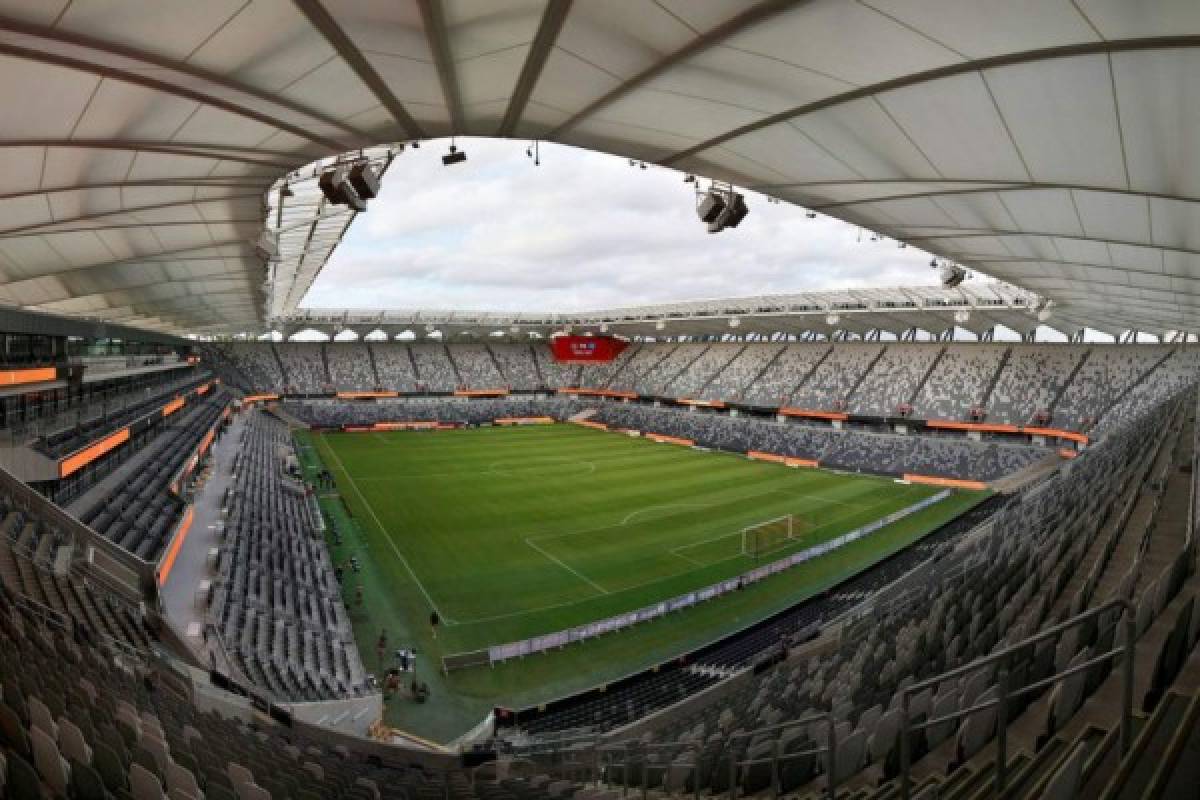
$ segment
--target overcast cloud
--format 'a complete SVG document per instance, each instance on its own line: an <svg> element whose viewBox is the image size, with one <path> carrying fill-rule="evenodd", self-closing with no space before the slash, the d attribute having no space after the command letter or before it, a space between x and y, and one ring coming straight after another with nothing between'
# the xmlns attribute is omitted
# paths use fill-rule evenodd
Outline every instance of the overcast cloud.
<svg viewBox="0 0 1200 800"><path fill-rule="evenodd" d="M565 147L541 145L541 166L534 167L522 142L466 139L458 143L468 154L467 162L447 168L440 163L447 142L430 142L399 155L386 176L381 194L355 222L302 305L313 308L360 308L573 311L652 303L831 288L934 284L928 255L914 248L899 249L893 241L872 242L856 228L824 216L809 221L801 210L747 192L750 214L738 228L710 236L695 217L692 190L673 170L631 168L625 159Z"/></svg>

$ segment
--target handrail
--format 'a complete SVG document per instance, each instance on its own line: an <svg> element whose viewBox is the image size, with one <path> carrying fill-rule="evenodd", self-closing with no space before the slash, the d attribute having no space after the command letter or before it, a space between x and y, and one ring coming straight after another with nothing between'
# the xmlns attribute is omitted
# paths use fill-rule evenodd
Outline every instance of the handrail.
<svg viewBox="0 0 1200 800"><path fill-rule="evenodd" d="M69 632L73 630L74 622L73 618L34 599L23 593L13 593L13 605L23 610L43 622L52 624L64 631Z"/></svg>
<svg viewBox="0 0 1200 800"><path fill-rule="evenodd" d="M271 706L277 706L269 692L258 685L246 675L230 656L230 653L223 636L218 626L208 621L205 625L209 631L210 637L214 637L220 649L221 655L231 676L250 699L259 699L265 706L269 716Z"/></svg>
<svg viewBox="0 0 1200 800"><path fill-rule="evenodd" d="M968 664L905 688L901 692L900 759L900 798L910 800L911 743L910 733L936 725L958 720L991 708L997 708L996 734L995 789L997 796L1004 796L1007 782L1007 729L1009 705L1013 698L1033 693L1119 656L1124 656L1122 711L1119 733L1121 752L1127 753L1132 741L1132 714L1136 649L1135 613L1132 603L1123 598L1114 598L1108 602ZM1123 644L1084 662L1058 671L1046 678L1013 691L1009 689L1008 662L1014 654L1027 651L1033 645L1052 638L1089 620L1115 610L1123 610L1125 635ZM934 687L950 679L977 672L999 662L1001 667L998 679L999 697L934 719L913 723L910 717L912 695Z"/></svg>
<svg viewBox="0 0 1200 800"><path fill-rule="evenodd" d="M780 764L806 757L827 753L826 778L828 797L832 800L838 795L836 719L830 711L752 731L738 732L731 735L728 742L731 749L737 741L748 739L764 732L820 723L828 725L828 740L826 744L795 753L783 754L780 750L780 740L776 738L771 758L737 759L730 751L728 800L737 800L740 770L746 767L769 763L771 767L771 799L776 800L781 791ZM650 771L689 767L693 770L692 781L693 795L698 800L700 796L698 761L688 762L673 761L661 764L651 763L646 760L646 749L653 749L653 744L628 740L620 745L614 744L593 750L593 779L599 779L598 756L601 750L625 754L619 763L608 765L621 767L622 796L626 796L629 786L630 767L636 765L641 767L642 778L641 783L642 800L647 800ZM657 749L681 747L684 743L660 743Z"/></svg>
<svg viewBox="0 0 1200 800"><path fill-rule="evenodd" d="M635 765L642 766L642 791L644 799L648 790L648 770L690 767L696 769L698 765L677 761L661 764L652 764L645 760L649 753L697 748L698 743L689 741L655 742L642 742L636 739L605 742L593 737L590 747L552 747L514 748L515 757L529 759L538 755L548 755L556 758L568 755L584 756L587 760L563 761L563 765L587 769L595 783L608 775L601 767L601 756L608 756L605 767L620 767L624 794L629 789L628 778L630 768ZM780 752L780 739L775 739L775 751L770 758L750 759L729 758L729 800L737 800L738 773L742 768L765 763L772 763L772 799L777 798L780 790L779 765L806 756L828 753L826 770L827 784L830 798L836 797L838 780L836 719L831 712L819 712L748 731L741 731L731 734L727 741L731 747L737 742L752 739L763 734L824 723L828 729L828 743L812 749L786 754ZM587 737L566 737L553 743L578 745L585 741ZM699 775L694 773L692 782L695 796L699 798Z"/></svg>

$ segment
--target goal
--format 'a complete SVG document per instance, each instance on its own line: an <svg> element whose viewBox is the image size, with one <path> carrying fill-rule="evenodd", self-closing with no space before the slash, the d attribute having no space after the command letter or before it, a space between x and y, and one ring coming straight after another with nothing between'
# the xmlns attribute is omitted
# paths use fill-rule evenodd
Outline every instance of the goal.
<svg viewBox="0 0 1200 800"><path fill-rule="evenodd" d="M796 515L786 515L750 525L742 529L742 554L755 559L784 548L801 539L809 527L806 521Z"/></svg>

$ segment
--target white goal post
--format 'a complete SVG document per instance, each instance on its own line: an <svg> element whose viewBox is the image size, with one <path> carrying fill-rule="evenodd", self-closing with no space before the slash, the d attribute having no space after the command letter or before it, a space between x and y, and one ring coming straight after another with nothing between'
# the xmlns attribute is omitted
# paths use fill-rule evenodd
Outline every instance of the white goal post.
<svg viewBox="0 0 1200 800"><path fill-rule="evenodd" d="M741 532L741 554L755 559L780 549L796 540L806 526L798 525L794 515L788 514L744 527Z"/></svg>

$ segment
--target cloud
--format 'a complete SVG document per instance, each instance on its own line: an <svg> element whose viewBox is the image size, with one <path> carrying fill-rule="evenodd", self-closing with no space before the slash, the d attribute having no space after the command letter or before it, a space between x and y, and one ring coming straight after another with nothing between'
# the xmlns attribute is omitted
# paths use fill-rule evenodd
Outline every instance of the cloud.
<svg viewBox="0 0 1200 800"><path fill-rule="evenodd" d="M674 170L631 168L626 160L567 147L542 145L539 168L525 156L523 142L460 139L469 161L449 168L440 164L442 145L436 141L398 156L385 177L381 194L355 223L301 305L312 308L362 308L574 311L674 301L835 288L932 284L928 254L887 241L873 242L853 226L828 218L806 219L802 210L747 192L751 212L738 228L710 236L695 217L692 189Z"/></svg>

